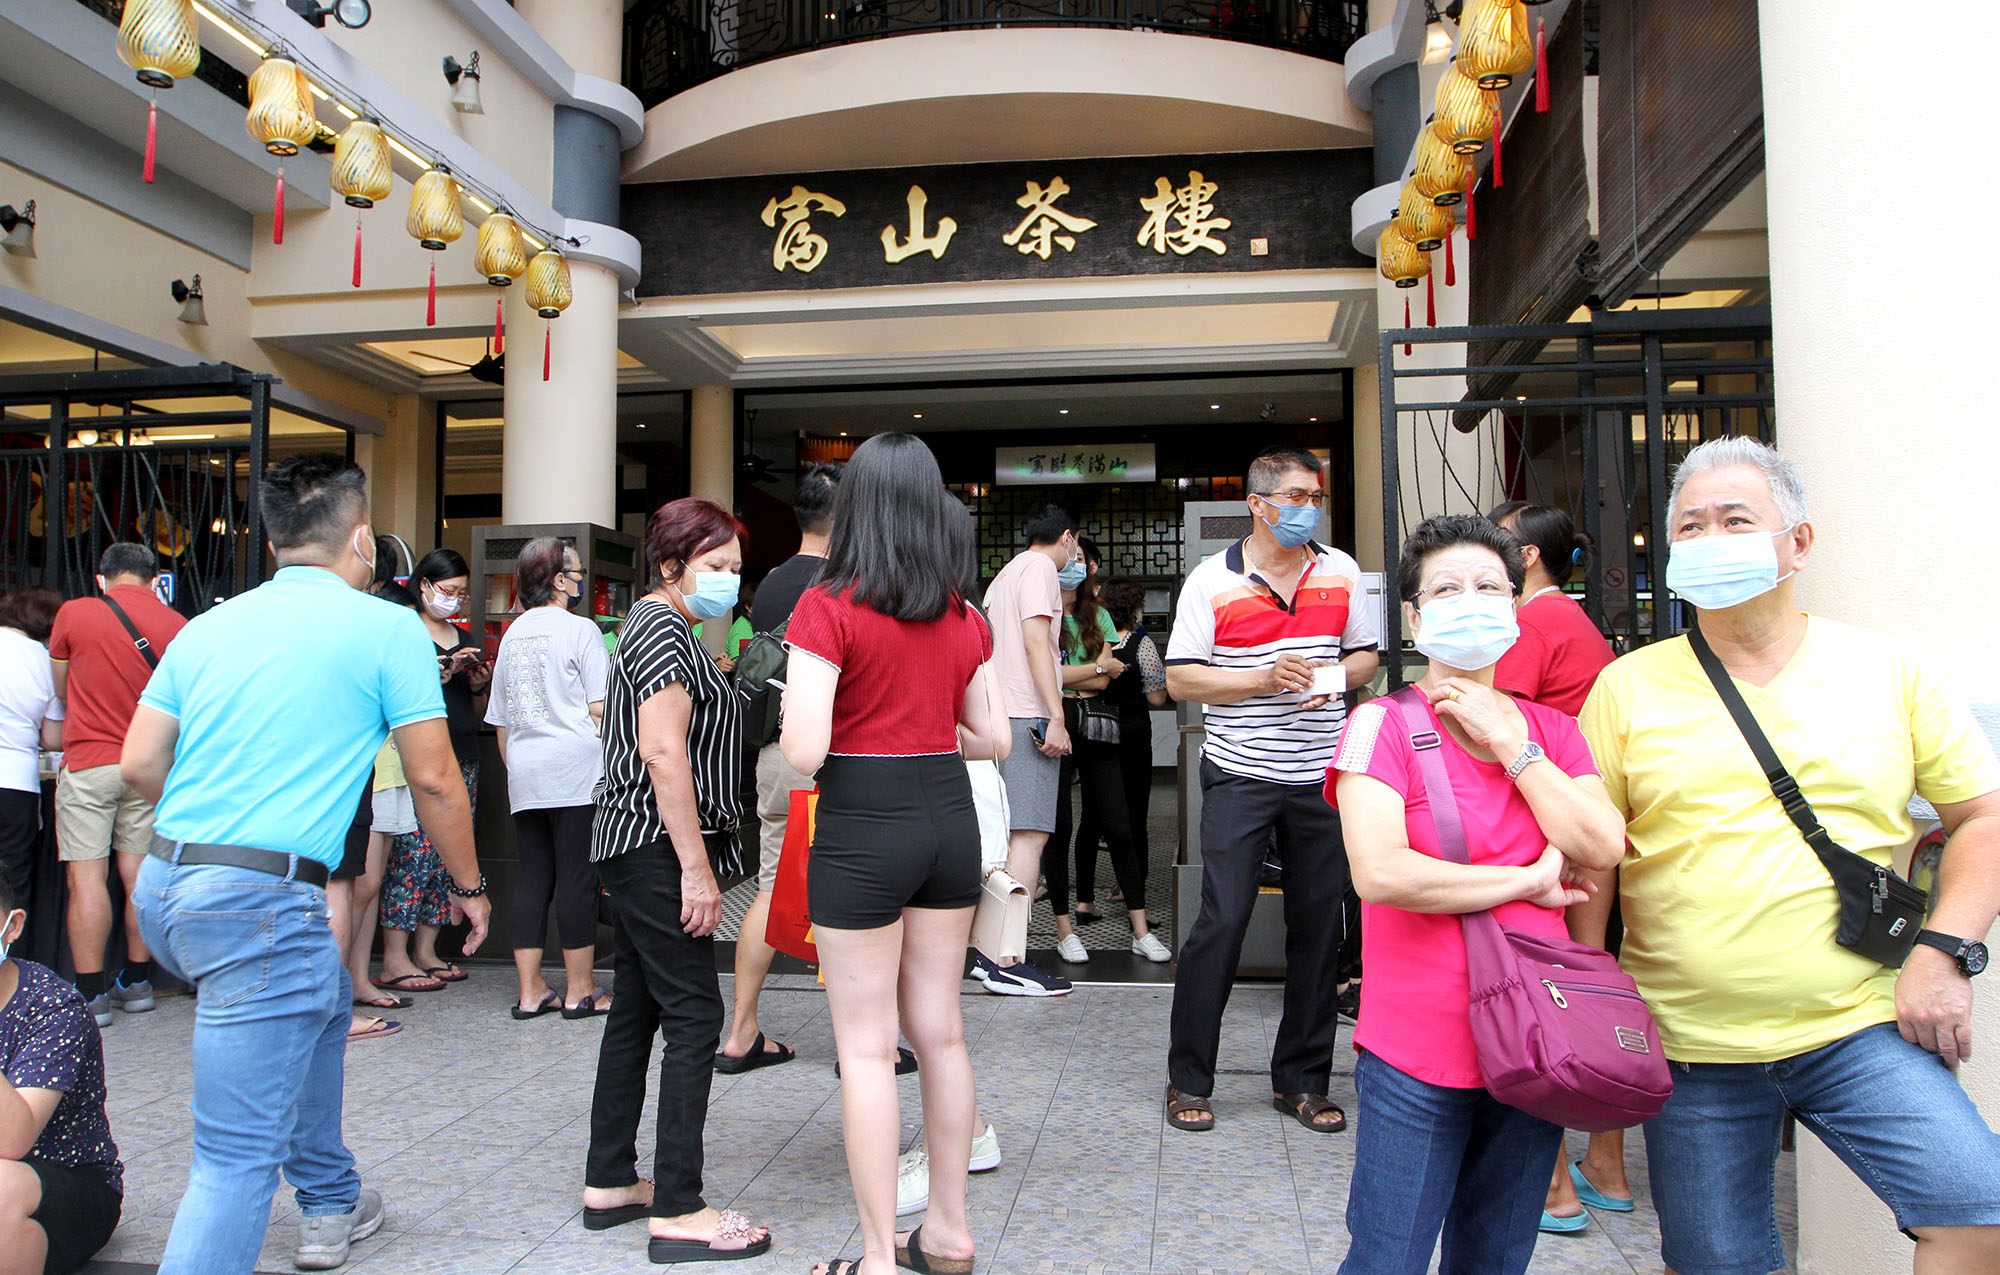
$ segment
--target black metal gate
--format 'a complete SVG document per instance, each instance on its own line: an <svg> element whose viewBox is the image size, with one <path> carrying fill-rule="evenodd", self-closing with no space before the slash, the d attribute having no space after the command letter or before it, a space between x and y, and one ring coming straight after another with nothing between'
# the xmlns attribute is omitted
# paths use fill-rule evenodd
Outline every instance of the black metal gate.
<svg viewBox="0 0 2000 1275"><path fill-rule="evenodd" d="M1393 595L1401 541L1420 519L1438 512L1480 512L1505 500L1526 499L1567 509L1598 549L1570 587L1619 653L1684 630L1687 619L1658 579L1668 537L1666 504L1672 468L1696 443L1724 435L1753 434L1773 442L1775 429L1768 307L1605 312L1584 323L1401 329L1383 332L1379 352L1386 590L1390 684L1401 686L1402 617ZM1546 342L1541 361L1505 366L1397 367L1397 346L1522 341ZM1433 401L1414 382L1469 375L1513 377L1511 397ZM1415 485L1405 482L1404 457L1411 452L1418 462ZM1422 480L1435 454L1435 499Z"/></svg>

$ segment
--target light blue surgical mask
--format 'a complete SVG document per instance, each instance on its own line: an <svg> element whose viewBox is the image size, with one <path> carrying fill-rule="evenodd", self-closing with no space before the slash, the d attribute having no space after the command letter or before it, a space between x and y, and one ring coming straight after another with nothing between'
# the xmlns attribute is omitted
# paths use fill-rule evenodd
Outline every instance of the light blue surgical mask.
<svg viewBox="0 0 2000 1275"><path fill-rule="evenodd" d="M1088 566L1084 559L1079 555L1070 560L1068 564L1059 570L1057 578L1060 587L1065 590L1075 590L1088 578Z"/></svg>
<svg viewBox="0 0 2000 1275"><path fill-rule="evenodd" d="M10 952L12 944L4 938L5 933L13 924L14 916L18 913L25 915L19 908L7 914L4 919L0 919L0 961L4 961Z"/></svg>
<svg viewBox="0 0 2000 1275"><path fill-rule="evenodd" d="M1278 510L1279 516L1275 523L1267 521L1274 538L1280 546L1287 548L1298 548L1308 543L1317 527L1320 515L1320 509L1308 503L1303 505L1270 505Z"/></svg>
<svg viewBox="0 0 2000 1275"><path fill-rule="evenodd" d="M739 594L740 576L732 572L690 572L684 577L681 592L690 612L698 619L704 620L725 616L735 607ZM692 578L694 588L690 592L685 586L688 577Z"/></svg>
<svg viewBox="0 0 2000 1275"><path fill-rule="evenodd" d="M1419 608L1421 624L1414 643L1418 650L1431 659L1461 672L1475 672L1495 664L1515 643L1520 635L1512 597L1490 596L1468 591L1437 599Z"/></svg>
<svg viewBox="0 0 2000 1275"><path fill-rule="evenodd" d="M1728 609L1769 592L1792 573L1779 577L1774 539L1791 533L1793 526L1768 535L1748 534L1716 534L1672 542L1666 572L1666 585L1684 600L1704 611Z"/></svg>

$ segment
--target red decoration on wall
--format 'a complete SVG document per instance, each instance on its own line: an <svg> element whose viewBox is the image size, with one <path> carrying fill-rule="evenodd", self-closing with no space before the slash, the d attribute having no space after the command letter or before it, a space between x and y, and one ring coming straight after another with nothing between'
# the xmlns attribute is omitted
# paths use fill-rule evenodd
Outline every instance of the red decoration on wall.
<svg viewBox="0 0 2000 1275"><path fill-rule="evenodd" d="M1469 242L1476 238L1476 218L1474 208L1474 190L1476 173L1468 168L1465 185L1465 221L1467 236Z"/></svg>
<svg viewBox="0 0 2000 1275"><path fill-rule="evenodd" d="M1502 174L1502 148L1503 126L1501 108L1496 104L1493 109L1494 121L1492 144L1493 159L1492 164L1492 180L1496 190L1504 185Z"/></svg>
<svg viewBox="0 0 2000 1275"><path fill-rule="evenodd" d="M1406 293L1404 304L1404 318L1403 325L1406 329L1412 326L1410 301ZM1403 351L1406 356L1413 354L1413 346L1406 342L1403 347Z"/></svg>
<svg viewBox="0 0 2000 1275"><path fill-rule="evenodd" d="M1550 106L1544 22L1538 16L1537 22L1535 53L1535 108L1538 113L1546 113Z"/></svg>
<svg viewBox="0 0 2000 1275"><path fill-rule="evenodd" d="M283 166L281 161L278 168L274 199L273 243L279 245L283 243L285 212L285 184Z"/></svg>
<svg viewBox="0 0 2000 1275"><path fill-rule="evenodd" d="M1426 273L1426 325L1430 327L1437 326L1435 302L1435 273Z"/></svg>
<svg viewBox="0 0 2000 1275"><path fill-rule="evenodd" d="M498 356L504 354L504 293L496 295L496 317L494 335L494 354Z"/></svg>
<svg viewBox="0 0 2000 1275"><path fill-rule="evenodd" d="M1445 239L1445 283L1448 288L1456 285L1453 241L1455 234L1455 229L1452 234L1448 234Z"/></svg>
<svg viewBox="0 0 2000 1275"><path fill-rule="evenodd" d="M357 215L354 245L352 280L352 286L358 288L362 286L362 256L363 230L361 220Z"/></svg>
<svg viewBox="0 0 2000 1275"><path fill-rule="evenodd" d="M542 374L542 378L545 383L550 380L551 360L551 344L552 330L550 325L545 325L545 337L544 360Z"/></svg>
<svg viewBox="0 0 2000 1275"><path fill-rule="evenodd" d="M146 140L142 173L144 183L154 183L157 137L157 99L149 102Z"/></svg>
<svg viewBox="0 0 2000 1275"><path fill-rule="evenodd" d="M436 318L435 255L431 262L427 298L427 326L435 326Z"/></svg>

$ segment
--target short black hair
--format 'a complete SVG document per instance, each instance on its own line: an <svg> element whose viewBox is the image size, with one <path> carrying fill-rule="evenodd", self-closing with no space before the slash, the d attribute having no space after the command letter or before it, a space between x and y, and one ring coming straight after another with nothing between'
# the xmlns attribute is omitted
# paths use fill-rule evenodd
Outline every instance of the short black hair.
<svg viewBox="0 0 2000 1275"><path fill-rule="evenodd" d="M800 477L792 502L793 510L802 533L824 534L831 528L833 507L841 474L841 466L829 463L818 463L807 469Z"/></svg>
<svg viewBox="0 0 2000 1275"><path fill-rule="evenodd" d="M133 576L149 581L157 575L157 559L152 547L137 543L120 541L109 545L100 556L97 573L108 580L124 576Z"/></svg>
<svg viewBox="0 0 2000 1275"><path fill-rule="evenodd" d="M1513 592L1518 594L1525 580L1525 566L1519 543L1508 533L1484 518L1474 515L1457 514L1433 516L1422 521L1404 542L1399 555L1397 584L1400 600L1413 603L1420 590L1424 563L1435 553L1464 543L1490 548L1503 561Z"/></svg>
<svg viewBox="0 0 2000 1275"><path fill-rule="evenodd" d="M1076 530L1077 522L1069 510L1059 504L1047 503L1031 510L1022 526L1028 547L1056 544L1066 534Z"/></svg>
<svg viewBox="0 0 2000 1275"><path fill-rule="evenodd" d="M260 483L260 507L269 542L279 550L330 543L349 531L367 516L366 476L360 468L340 455L331 453L305 453L284 459L267 468Z"/></svg>
<svg viewBox="0 0 2000 1275"><path fill-rule="evenodd" d="M415 611L420 610L420 603L417 597L407 588L392 581L382 585L375 595L383 601Z"/></svg>
<svg viewBox="0 0 2000 1275"><path fill-rule="evenodd" d="M4 928L5 918L18 906L22 906L21 901L16 898L9 873L0 871L0 928Z"/></svg>
<svg viewBox="0 0 2000 1275"><path fill-rule="evenodd" d="M1546 505L1520 502L1513 509L1503 506L1488 516L1498 526L1511 519L1512 527L1504 527L1523 545L1533 545L1539 549L1541 567L1558 586L1570 581L1574 566L1586 561L1593 546L1589 537L1577 530L1570 515L1561 509Z"/></svg>
<svg viewBox="0 0 2000 1275"><path fill-rule="evenodd" d="M1266 448L1251 460L1246 476L1246 485L1251 493L1260 495L1274 490L1275 483L1291 470L1302 470L1318 477L1324 468L1318 457L1308 450L1298 447L1281 445Z"/></svg>
<svg viewBox="0 0 2000 1275"><path fill-rule="evenodd" d="M417 564L410 578L410 587L414 593L421 583L435 583L442 580L470 576L469 567L464 558L457 551L447 547L438 547L426 554Z"/></svg>
<svg viewBox="0 0 2000 1275"><path fill-rule="evenodd" d="M936 621L954 607L962 608L967 537L959 522L958 501L945 487L935 457L921 440L910 434L892 431L875 435L856 448L839 485L827 563L819 587L898 621Z"/></svg>

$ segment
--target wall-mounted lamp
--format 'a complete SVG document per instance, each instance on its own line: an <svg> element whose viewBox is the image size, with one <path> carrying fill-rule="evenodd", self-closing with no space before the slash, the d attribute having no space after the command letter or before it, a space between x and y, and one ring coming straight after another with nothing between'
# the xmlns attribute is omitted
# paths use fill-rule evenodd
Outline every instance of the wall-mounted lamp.
<svg viewBox="0 0 2000 1275"><path fill-rule="evenodd" d="M18 212L13 205L0 205L0 247L10 254L32 258L36 256L33 239L36 220L36 201L30 200Z"/></svg>
<svg viewBox="0 0 2000 1275"><path fill-rule="evenodd" d="M286 0L287 6L315 28L325 28L327 17L331 16L341 25L351 30L366 25L372 16L370 0L334 0L330 3L321 4L313 0Z"/></svg>
<svg viewBox="0 0 2000 1275"><path fill-rule="evenodd" d="M197 273L190 284L177 279L171 283L172 298L183 307L178 318L181 322L198 325L207 325L200 277Z"/></svg>
<svg viewBox="0 0 2000 1275"><path fill-rule="evenodd" d="M483 114L480 92L479 52L475 50L470 55L467 62L462 66L454 57L447 55L443 60L443 73L448 84L452 86L451 103L456 112L467 114Z"/></svg>

